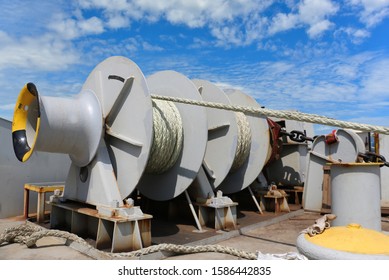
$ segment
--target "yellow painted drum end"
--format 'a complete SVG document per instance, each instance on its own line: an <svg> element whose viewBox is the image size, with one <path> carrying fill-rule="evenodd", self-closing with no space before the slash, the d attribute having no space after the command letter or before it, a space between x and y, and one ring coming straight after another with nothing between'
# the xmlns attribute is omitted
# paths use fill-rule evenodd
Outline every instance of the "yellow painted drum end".
<svg viewBox="0 0 389 280"><path fill-rule="evenodd" d="M31 155L35 145L36 140L38 135L40 124L40 112L39 107L38 92L35 85L32 83L27 83L22 89L18 96L14 111L12 126L12 131L13 145L15 154L19 161L24 162L28 160ZM28 138L26 132L28 117L30 106L34 101L37 101L38 109L38 116L37 116L35 132L33 143L30 148L30 146L28 142Z"/></svg>

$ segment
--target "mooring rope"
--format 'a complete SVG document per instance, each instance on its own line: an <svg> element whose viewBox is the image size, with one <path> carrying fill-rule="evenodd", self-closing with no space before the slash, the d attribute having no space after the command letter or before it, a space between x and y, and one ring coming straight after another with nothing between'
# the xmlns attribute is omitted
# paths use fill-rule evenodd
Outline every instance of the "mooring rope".
<svg viewBox="0 0 389 280"><path fill-rule="evenodd" d="M295 111L277 110L262 108L258 108L224 104L220 103L200 101L174 97L161 96L153 94L150 96L154 99L163 100L205 107L240 112L250 115L259 116L274 117L282 119L294 120L304 122L351 129L369 132L375 132L389 135L389 127L371 125L338 120L320 115L303 113Z"/></svg>
<svg viewBox="0 0 389 280"><path fill-rule="evenodd" d="M173 102L169 101L155 99L152 101L153 107L153 140L149 159L146 168L146 172L156 174L161 174L173 167L181 153L184 135L183 126L181 116L179 111ZM241 112L235 112L238 131L237 147L233 163L230 172L233 172L239 169L247 159L250 153L251 143L251 132L250 125L245 114Z"/></svg>
<svg viewBox="0 0 389 280"><path fill-rule="evenodd" d="M251 143L251 136L252 138L251 132L250 125L245 114L241 112L236 112L235 114L237 122L238 132L237 148L236 150L234 159L230 172L233 172L239 169L247 159L250 153Z"/></svg>
<svg viewBox="0 0 389 280"><path fill-rule="evenodd" d="M168 170L173 167L181 153L183 142L183 128L180 114L177 108L173 102L157 100L153 100L153 124L154 136L149 159L146 168L146 172L156 174L160 174Z"/></svg>
<svg viewBox="0 0 389 280"><path fill-rule="evenodd" d="M312 237L313 236L323 233L326 229L330 228L331 226L330 222L335 219L336 219L336 215L332 214L326 214L321 217L315 220L315 223L311 226L307 228L300 232L300 234L307 234Z"/></svg>
<svg viewBox="0 0 389 280"><path fill-rule="evenodd" d="M307 259L302 255L297 253L291 252L284 254L263 254L259 252L256 253L248 252L230 247L218 245L204 245L194 246L170 244L166 243L150 246L136 251L119 253L112 253L101 251L92 246L83 239L76 235L65 231L57 230L49 230L26 223L20 225L8 228L4 232L0 234L0 245L15 243L24 244L29 248L33 247L39 239L46 237L51 237L62 238L82 245L86 249L90 251L95 251L99 254L109 258L138 258L142 256L162 251L178 254L188 254L212 252L231 255L243 259L251 260L264 259L277 259L300 260Z"/></svg>

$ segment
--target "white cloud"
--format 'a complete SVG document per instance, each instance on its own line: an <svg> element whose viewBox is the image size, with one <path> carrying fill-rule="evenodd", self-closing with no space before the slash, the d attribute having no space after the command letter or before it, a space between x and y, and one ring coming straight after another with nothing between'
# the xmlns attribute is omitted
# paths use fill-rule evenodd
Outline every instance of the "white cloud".
<svg viewBox="0 0 389 280"><path fill-rule="evenodd" d="M272 19L271 24L269 27L269 34L272 35L279 32L302 27L308 27L307 34L312 38L316 37L329 29L334 25L327 19L337 13L339 9L338 5L333 3L331 0L302 0L297 6L297 11L289 13L279 13L274 17Z"/></svg>
<svg viewBox="0 0 389 280"><path fill-rule="evenodd" d="M330 0L303 0L299 5L299 16L302 22L312 25L316 24L322 21L327 17L333 15L338 11L339 7Z"/></svg>
<svg viewBox="0 0 389 280"><path fill-rule="evenodd" d="M342 27L333 33L337 36L342 34L346 34L349 39L355 44L360 44L370 37L371 33L366 29L361 29L350 27Z"/></svg>
<svg viewBox="0 0 389 280"><path fill-rule="evenodd" d="M78 24L80 30L82 34L88 34L86 35L93 34L99 34L104 32L104 28L102 22L99 18L95 17L92 17L87 19L79 21Z"/></svg>
<svg viewBox="0 0 389 280"><path fill-rule="evenodd" d="M121 14L117 14L115 15L111 15L108 20L107 25L109 28L113 29L117 29L127 27L130 25L130 21L128 17Z"/></svg>
<svg viewBox="0 0 389 280"><path fill-rule="evenodd" d="M376 25L389 16L389 0L349 0L348 3L353 6L361 9L359 17L361 22L366 23L367 27L371 27Z"/></svg>
<svg viewBox="0 0 389 280"><path fill-rule="evenodd" d="M25 34L28 29L29 34L39 32L43 29L46 29L50 22L52 15L62 12L63 13L69 13L72 8L69 4L69 1L63 0L58 0L54 1L50 0L42 0L38 1L28 0L14 0L10 1L0 1L0 9L1 13L0 20L0 29L9 32L11 29L13 36L19 36Z"/></svg>
<svg viewBox="0 0 389 280"><path fill-rule="evenodd" d="M328 29L333 25L330 21L327 20L323 20L311 25L307 31L309 37L313 38L318 36Z"/></svg>
<svg viewBox="0 0 389 280"><path fill-rule="evenodd" d="M339 76L349 80L353 80L358 77L357 72L358 68L353 65L347 64L343 64L341 63L337 65L334 68L335 73Z"/></svg>
<svg viewBox="0 0 389 280"><path fill-rule="evenodd" d="M389 101L389 59L385 59L383 60L375 61L370 64L368 68L367 68L362 81L361 96L362 98L367 100L372 99L376 101L385 100Z"/></svg>
<svg viewBox="0 0 389 280"><path fill-rule="evenodd" d="M159 46L153 45L147 42L142 42L142 46L144 50L149 51L162 51L163 49L163 48Z"/></svg>
<svg viewBox="0 0 389 280"><path fill-rule="evenodd" d="M211 33L217 38L219 46L225 44L245 45L263 36L263 26L264 18L259 15L275 1L273 0L258 1L254 0L216 0L212 1L204 0L166 0L162 1L148 0L117 0L113 1L101 0L78 0L81 10L96 9L101 11L105 22L105 26L109 28L122 28L130 26L131 22L135 20L154 22L162 19L166 20L172 24L178 25L182 24L192 28L210 27Z"/></svg>
<svg viewBox="0 0 389 280"><path fill-rule="evenodd" d="M238 88L255 98L260 104L272 109L283 110L298 110L302 112L318 114L342 120L348 120L364 115L368 116L379 115L389 115L385 109L389 101L388 85L389 81L389 58L380 53L365 52L354 56L336 55L299 58L288 57L277 61L265 61L259 62L251 61L231 62L223 67L223 72L218 69L212 69L205 67L198 69L197 73L190 73L196 76L201 72L202 78L214 81L218 86L230 88ZM199 65L193 65L194 69Z"/></svg>
<svg viewBox="0 0 389 280"><path fill-rule="evenodd" d="M295 65L289 62L283 61L280 61L276 62L271 62L273 63L265 62L260 64L264 67L266 67L266 72L271 76L279 75L283 75L284 73L288 73L288 71L292 70L293 72L293 67L294 69Z"/></svg>
<svg viewBox="0 0 389 280"><path fill-rule="evenodd" d="M218 41L218 45L220 46L224 46L228 44L240 45L244 45L245 44L245 40L241 31L239 27L237 26L216 26L211 29L211 33Z"/></svg>
<svg viewBox="0 0 389 280"><path fill-rule="evenodd" d="M61 38L71 40L85 35L100 34L104 32L103 22L97 17L92 17L88 19L80 18L75 18L62 14L56 14L53 19L50 25L50 29L58 33Z"/></svg>
<svg viewBox="0 0 389 280"><path fill-rule="evenodd" d="M346 35L354 44L360 44L370 35L369 31L362 28L336 26L332 19L342 8L342 12L346 6L333 0L289 0L280 4L273 0L260 1L250 0L213 0L166 0L162 1L148 0L78 0L78 6L83 11L94 10L100 12L100 25L110 29L128 28L133 21L146 21L154 23L162 19L176 25L184 25L190 28L208 28L216 40L216 45L226 47L233 45L242 46L257 42L281 32L299 28L304 28L310 38L318 38L327 31L335 27ZM349 5L362 9L359 16L369 26L379 23L389 12L389 0L347 0ZM67 37L84 35L77 18L76 22L64 22L62 30ZM272 16L267 13L274 6L276 11L278 7L283 6L290 12L280 12ZM97 28L95 33L102 32L102 28Z"/></svg>
<svg viewBox="0 0 389 280"><path fill-rule="evenodd" d="M166 0L162 1L148 0L116 0L112 1L102 0L79 0L78 2L81 8L86 9L92 9L94 8L103 10L107 18L120 12L136 19L144 18L152 21L160 18L164 18L174 24L185 24L190 27L201 27L210 23L220 23L226 21L230 21L237 17L243 17L255 12L260 11L269 6L274 1L268 0L259 2L254 0L231 0L233 1L219 0L210 1L202 0Z"/></svg>
<svg viewBox="0 0 389 280"><path fill-rule="evenodd" d="M24 37L15 39L3 32L0 35L7 43L0 45L0 69L12 68L15 67L23 69L31 68L37 71L43 70L44 71L53 71L62 70L79 61L79 55L68 42L61 40L49 35L44 35L40 37Z"/></svg>
<svg viewBox="0 0 389 280"><path fill-rule="evenodd" d="M299 22L299 19L297 14L289 14L279 13L274 17L273 17L271 26L269 28L269 32L271 35L280 32L295 28Z"/></svg>

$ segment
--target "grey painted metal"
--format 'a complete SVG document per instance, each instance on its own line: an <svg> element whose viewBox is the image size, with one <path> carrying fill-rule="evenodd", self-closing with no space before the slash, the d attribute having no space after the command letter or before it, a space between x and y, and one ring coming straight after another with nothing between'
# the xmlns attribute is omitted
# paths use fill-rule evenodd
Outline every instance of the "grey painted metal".
<svg viewBox="0 0 389 280"><path fill-rule="evenodd" d="M161 201L173 199L185 191L195 179L204 159L207 141L207 125L206 110L202 107L175 103L180 113L184 132L182 152L174 166L169 170L161 174L154 174L144 173L139 182L137 188L142 194L151 199ZM151 93L161 95L168 96L181 97L196 100L202 100L201 96L193 82L183 75L174 71L162 71L154 74L147 78L147 82Z"/></svg>
<svg viewBox="0 0 389 280"><path fill-rule="evenodd" d="M279 159L272 162L266 166L266 174L269 182L273 182L277 185L288 186L301 186L304 184L306 176L307 158L308 152L308 144L304 143L289 143L287 144L283 144Z"/></svg>
<svg viewBox="0 0 389 280"><path fill-rule="evenodd" d="M351 130L345 129L338 129L336 133L338 138L338 142L328 145L325 140L325 135L318 136L312 144L312 150L308 153L307 168L307 175L303 195L303 206L305 210L316 211L321 211L322 203L323 166L329 163L340 163L338 162L348 163L357 162L358 154L365 151L365 146L361 138L356 133Z"/></svg>
<svg viewBox="0 0 389 280"><path fill-rule="evenodd" d="M39 96L39 101L37 100L31 104L28 110L28 119L26 128L27 142L33 143L36 133L37 135L34 150L39 151L68 154L74 164L81 167L87 165L95 156L102 132L102 115L100 105L98 100L92 91L88 90L83 90L77 95L71 98L67 98L43 96ZM38 134L36 128L38 113L38 108L40 112L40 128Z"/></svg>
<svg viewBox="0 0 389 280"><path fill-rule="evenodd" d="M69 154L72 162L65 184L64 199L68 199L85 202L97 206L118 207L123 206L123 201L136 187L146 165L148 159L152 138L152 111L151 100L145 78L136 64L127 58L121 57L110 57L95 67L88 77L80 93L72 98L46 97L42 96L39 100L40 105L41 121L40 129L35 147L37 151L45 151ZM35 134L34 126L37 120L36 103L31 105L28 111L30 124L27 128L27 132L30 137Z"/></svg>
<svg viewBox="0 0 389 280"><path fill-rule="evenodd" d="M380 195L381 191L380 176L380 167L383 165L379 163L357 163L353 164L331 164L331 212L338 217L332 223L333 226L346 226L352 223L360 224L362 227L372 229L377 231L381 231L381 216Z"/></svg>
<svg viewBox="0 0 389 280"><path fill-rule="evenodd" d="M237 136L238 130L235 115L234 113L230 111L208 108L206 109L208 125L208 140L204 160L206 166L211 173L209 177L213 187L217 188L226 177L230 170L233 163L237 146ZM193 82L200 91L203 100L209 102L215 102L230 105L232 104L226 94L220 88L208 81L194 79Z"/></svg>
<svg viewBox="0 0 389 280"><path fill-rule="evenodd" d="M307 160L307 156L312 144L311 142L303 143L298 143L291 140L288 136L283 136L282 139L283 143L279 159L273 161L266 166L266 174L269 182L273 182L277 185L290 186L300 186L304 185L306 177ZM308 137L313 137L314 133L313 124L291 120L271 118L274 121L279 122L280 125L285 127L286 132L290 132L294 130L305 132Z"/></svg>
<svg viewBox="0 0 389 280"><path fill-rule="evenodd" d="M196 200L202 200L211 198L215 196L215 190L212 184L211 183L210 175L206 173L206 169L203 164L200 168L196 177L188 189L188 194L189 192L190 196Z"/></svg>
<svg viewBox="0 0 389 280"><path fill-rule="evenodd" d="M89 188L95 188L100 179L101 184L105 183L103 196L112 191L116 192L116 185L119 189L119 200L123 199L132 193L141 177L147 163L151 146L153 132L152 129L152 109L151 100L145 77L137 65L132 61L124 57L110 57L102 62L91 72L82 88L92 90L98 98L102 107L103 118L107 120L105 140L105 144L109 153L109 157L106 156L105 148L101 147L103 155L100 155L100 162L95 164L102 164L101 171L105 173L103 178L97 179L104 174L97 173L95 182ZM115 174L110 175L103 169L108 165L112 165ZM87 168L92 168L95 166L91 165ZM79 179L78 184L82 185ZM119 76L119 80L115 78ZM116 179L117 183L113 183Z"/></svg>
<svg viewBox="0 0 389 280"><path fill-rule="evenodd" d="M236 171L229 174L217 189L222 191L223 193L228 194L238 192L244 189L252 183L259 175L266 163L267 156L270 148L270 134L266 118L264 117L252 116L246 115L250 126L252 136L251 141L250 153L248 158L242 166ZM225 90L226 93L232 104L237 105L255 107L260 107L260 105L251 97L238 90Z"/></svg>
<svg viewBox="0 0 389 280"><path fill-rule="evenodd" d="M71 162L67 155L42 152L33 153L27 162L22 163L16 159L13 148L11 128L12 124L11 121L0 118L0 141L1 145L0 152L0 173L1 183L0 188L2 193L0 196L0 218L5 218L19 216L23 214L23 204L24 190L23 186L27 183L64 182ZM34 192L30 192L30 211L35 212L37 205L37 194Z"/></svg>
<svg viewBox="0 0 389 280"><path fill-rule="evenodd" d="M381 171L381 205L386 208L389 208L389 168L382 168ZM380 154L385 157L386 160L389 160L389 136L381 134L380 133L378 139L379 143L379 154Z"/></svg>
<svg viewBox="0 0 389 280"><path fill-rule="evenodd" d="M307 168L307 176L306 181L304 186L303 197L303 209L311 211L321 211L322 205L322 201L323 193L322 189L323 185L323 168L327 163L331 163L335 161L331 161L324 156L311 151L308 155Z"/></svg>
<svg viewBox="0 0 389 280"><path fill-rule="evenodd" d="M71 165L65 184L63 198L66 199L84 202L92 205L114 207L123 206L122 196L119 187L117 179L116 181L115 171L108 152L108 148L104 140L101 139L97 154L91 163L87 166L81 169L81 168L73 164ZM86 180L81 180L81 173L85 174Z"/></svg>
<svg viewBox="0 0 389 280"><path fill-rule="evenodd" d="M338 129L336 134L339 139L337 143L331 144L329 145L325 143L325 139L323 137L317 138L314 142L312 147L312 151L325 156L332 160L336 161L347 162L355 162L358 156L358 152L365 152L365 146L362 140L354 131L346 129Z"/></svg>
<svg viewBox="0 0 389 280"><path fill-rule="evenodd" d="M112 207L116 204L122 207L124 198L131 194L143 172L146 165L151 145L152 133L152 113L151 100L143 73L133 61L123 57L111 57L98 64L88 77L82 90L90 90L95 93L102 107L102 114L105 121L103 134L98 138L99 144L97 155L91 163L83 169L72 164L66 183L64 197L70 199L86 202L93 205L103 205ZM79 177L82 172L88 175L84 181Z"/></svg>

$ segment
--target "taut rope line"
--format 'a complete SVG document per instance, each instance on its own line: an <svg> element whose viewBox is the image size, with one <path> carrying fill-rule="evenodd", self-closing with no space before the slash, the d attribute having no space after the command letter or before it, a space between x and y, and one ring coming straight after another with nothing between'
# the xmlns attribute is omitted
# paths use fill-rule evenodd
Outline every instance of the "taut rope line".
<svg viewBox="0 0 389 280"><path fill-rule="evenodd" d="M304 122L338 127L358 130L368 132L375 132L387 135L389 135L389 127L371 125L345 121L342 121L315 114L310 114L292 111L280 110L275 110L263 108L257 108L223 104L219 103L191 100L182 98L162 96L153 94L150 96L154 99L169 101L187 104L192 105L201 106L218 109L228 110L237 112L241 112L249 115L273 117L299 121Z"/></svg>

